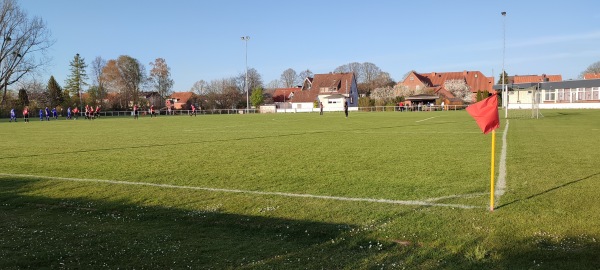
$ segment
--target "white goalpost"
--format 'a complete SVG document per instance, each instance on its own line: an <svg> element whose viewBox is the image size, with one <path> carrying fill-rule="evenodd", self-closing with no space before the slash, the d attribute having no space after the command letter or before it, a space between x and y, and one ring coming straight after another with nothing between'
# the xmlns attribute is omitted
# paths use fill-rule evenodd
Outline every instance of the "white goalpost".
<svg viewBox="0 0 600 270"><path fill-rule="evenodd" d="M508 119L539 119L543 116L540 110L540 103L542 99L542 92L539 84L535 84L524 88L515 88L507 92L507 97L508 97L506 110L506 114Z"/></svg>

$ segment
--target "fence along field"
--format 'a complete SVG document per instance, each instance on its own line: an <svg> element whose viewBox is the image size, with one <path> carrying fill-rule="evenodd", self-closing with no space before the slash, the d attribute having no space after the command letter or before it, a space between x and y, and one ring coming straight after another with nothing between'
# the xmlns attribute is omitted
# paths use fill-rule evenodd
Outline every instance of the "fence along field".
<svg viewBox="0 0 600 270"><path fill-rule="evenodd" d="M591 255L599 250L593 239L598 236L597 221L583 226L574 217L552 224L557 218L556 211L569 211L570 215L598 216L587 208L559 203L572 200L569 189L593 187L595 177L590 161L582 160L562 173L546 175L528 155L544 156L538 144L527 141L534 129L537 140L549 142L560 136L565 127L589 135L598 124L590 120L598 116L592 110L546 114L543 120L511 120L508 134L508 191L500 201L498 210L493 214L486 213L489 167L489 141L464 112L372 113L351 113L347 120L340 113L272 115L220 115L192 118L183 116L133 119L126 118L110 119L2 124L0 132L7 142L2 161L3 208L10 220L17 220L21 213L34 213L31 218L18 221L27 225L22 237L34 230L50 231L68 242L77 243L84 232L100 230L118 237L93 236L104 246L111 245L140 255L141 259L131 262L117 249L106 248L99 252L114 259L89 258L84 254L98 252L99 247L84 243L77 249L51 250L51 241L42 237L35 261L21 254L22 265L43 264L60 266L59 256L78 259L62 262L73 267L91 265L171 265L173 257L177 267L185 267L187 262L215 267L258 266L332 267L417 266L427 268L458 266L473 267L489 265L526 266L538 255L551 265L559 263L548 251L535 245L552 247L578 240L573 248L550 251L568 257L562 262L572 266L579 258L598 266ZM372 201L333 200L327 197L421 202L476 206L471 209L442 206L384 204ZM16 223L3 222L13 236L4 233L1 238L9 247L3 254L14 256L28 247L12 245ZM580 156L598 160L598 154L588 150L589 144L571 146ZM154 234L134 237L149 220ZM59 229L67 224L85 227L70 234ZM165 251L163 246L175 249L179 246L194 247L188 252ZM120 182L79 182L72 179L100 179ZM530 208L536 209L536 219L530 219ZM215 236L212 240L192 227ZM219 259L205 257L208 249ZM148 184L123 186L122 182ZM58 216L63 222L52 222L52 216ZM146 251L134 242L148 244ZM284 196L280 194L303 194L311 196ZM546 123L564 125L560 130ZM228 192L224 190L250 191L246 193ZM32 175L19 177L6 175Z"/></svg>

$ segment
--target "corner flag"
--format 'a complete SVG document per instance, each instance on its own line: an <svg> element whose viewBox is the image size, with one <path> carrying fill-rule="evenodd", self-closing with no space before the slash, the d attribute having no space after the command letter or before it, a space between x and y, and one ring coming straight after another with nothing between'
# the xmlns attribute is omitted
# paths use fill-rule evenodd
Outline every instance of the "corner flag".
<svg viewBox="0 0 600 270"><path fill-rule="evenodd" d="M494 196L495 186L494 182L495 154L495 131L499 126L498 103L497 93L493 95L481 101L471 105L466 108L467 112L476 120L476 122L485 135L491 131L492 133L491 151L490 190L490 211L494 211Z"/></svg>
<svg viewBox="0 0 600 270"><path fill-rule="evenodd" d="M498 128L499 126L498 101L497 94L493 94L493 95L481 101L471 105L466 108L466 110L476 121L476 122L485 135L486 134Z"/></svg>

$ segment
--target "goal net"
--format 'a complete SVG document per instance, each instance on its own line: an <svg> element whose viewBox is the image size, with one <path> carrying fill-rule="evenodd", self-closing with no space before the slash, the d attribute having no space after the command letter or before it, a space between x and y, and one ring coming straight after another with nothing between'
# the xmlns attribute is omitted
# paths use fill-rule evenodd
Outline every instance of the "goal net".
<svg viewBox="0 0 600 270"><path fill-rule="evenodd" d="M541 92L537 85L521 89L514 89L508 92L508 99L509 103L506 115L508 119L538 119L544 117L540 110Z"/></svg>

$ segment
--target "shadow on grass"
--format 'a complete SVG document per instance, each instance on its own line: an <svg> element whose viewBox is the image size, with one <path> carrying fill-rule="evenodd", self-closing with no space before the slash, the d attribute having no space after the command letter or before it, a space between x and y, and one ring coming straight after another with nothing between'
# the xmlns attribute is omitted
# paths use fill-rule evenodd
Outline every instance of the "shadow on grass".
<svg viewBox="0 0 600 270"><path fill-rule="evenodd" d="M570 116L581 115L582 113L575 110L573 111L569 111L550 113L548 115L544 115L545 118L560 117Z"/></svg>
<svg viewBox="0 0 600 270"><path fill-rule="evenodd" d="M591 178L600 175L600 171L596 173L592 174L582 178L568 182L563 184L546 190L529 196L524 198L514 200L505 204L499 205L499 206L495 208L498 209L506 207L519 202L528 200L544 195L553 191L558 190L577 183Z"/></svg>
<svg viewBox="0 0 600 270"><path fill-rule="evenodd" d="M539 235L514 241L506 242L506 239L498 239L496 244L497 248L489 248L490 245L482 244L482 239L465 244L463 248L454 252L445 252L437 255L434 250L421 256L429 259L420 263L428 269L471 269L475 270L484 269L562 269L569 270L573 269L584 270L600 269L600 243L591 236L567 236L559 237L551 235Z"/></svg>
<svg viewBox="0 0 600 270"><path fill-rule="evenodd" d="M177 143L166 143L119 147L105 148L88 149L72 151L68 151L49 153L43 153L26 155L10 156L6 156L0 157L0 160L17 158L38 157L60 155L100 152L105 151L141 149L146 149L154 147L176 146L220 142L229 142L251 140L258 140L274 138L279 138L301 136L311 134L327 134L332 132L330 131L307 131L305 132L301 132L285 134L267 135L247 137L223 139L211 140L189 141ZM368 131L388 129L416 126L418 126L452 124L457 122L442 122L438 123L423 123L417 124L397 125L374 128L353 129L336 131L336 132L355 131Z"/></svg>
<svg viewBox="0 0 600 270"><path fill-rule="evenodd" d="M543 234L523 240L505 239L497 242L498 249L491 249L484 247L485 238L472 238L470 242L461 244L459 249L412 241L407 243L391 239L383 243L367 231L344 224L329 223L224 213L217 207L194 211L160 206L144 207L125 201L117 202L82 198L72 199L35 196L37 184L54 185L51 181L22 178L18 179L0 178L0 259L0 269L42 268L81 269L149 268L155 269L370 269L525 269L539 265L554 269L595 269L599 267L600 244L590 237L581 236L561 238ZM393 214L395 219L404 220L421 207L411 208Z"/></svg>
<svg viewBox="0 0 600 270"><path fill-rule="evenodd" d="M302 255L330 241L350 229L348 225L222 213L219 207L194 211L165 207L142 207L126 202L110 202L80 198L76 199L54 198L25 195L38 180L24 178L17 180L0 178L0 259L0 268L76 268L80 269L99 268L150 268L154 269L189 268L215 269L249 267L271 261L282 261L289 260L296 264L308 259ZM356 260L365 259L358 256Z"/></svg>

